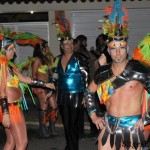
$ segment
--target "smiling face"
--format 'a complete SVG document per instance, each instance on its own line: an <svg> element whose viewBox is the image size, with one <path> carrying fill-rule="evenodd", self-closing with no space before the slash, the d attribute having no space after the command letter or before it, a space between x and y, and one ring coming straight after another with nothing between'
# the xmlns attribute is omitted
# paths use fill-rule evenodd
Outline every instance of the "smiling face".
<svg viewBox="0 0 150 150"><path fill-rule="evenodd" d="M123 40L119 41L114 41L116 40L112 41L108 44L108 51L111 56L113 61L117 63L121 63L125 61L127 57L128 48L127 43L127 42Z"/></svg>
<svg viewBox="0 0 150 150"><path fill-rule="evenodd" d="M14 46L14 44L10 44L12 45L9 45L7 49L5 50L5 54L8 60L9 60L13 59L16 52L16 50Z"/></svg>
<svg viewBox="0 0 150 150"><path fill-rule="evenodd" d="M61 45L65 53L66 52L73 52L74 50L73 39L69 39L71 40L67 40L63 41L62 45Z"/></svg>

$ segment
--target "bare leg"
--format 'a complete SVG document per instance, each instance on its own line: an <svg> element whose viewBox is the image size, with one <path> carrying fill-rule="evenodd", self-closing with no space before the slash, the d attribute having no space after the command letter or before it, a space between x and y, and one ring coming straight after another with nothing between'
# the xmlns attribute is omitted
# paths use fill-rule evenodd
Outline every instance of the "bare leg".
<svg viewBox="0 0 150 150"><path fill-rule="evenodd" d="M22 112L20 109L21 121L20 123L11 123L11 125L9 129L7 128L5 128L5 132L6 132L7 139L6 143L4 147L4 150L13 150L15 146L16 150L25 150L27 145L27 137L26 126L24 117Z"/></svg>
<svg viewBox="0 0 150 150"><path fill-rule="evenodd" d="M47 115L48 102L45 101L46 96L47 92L46 90L41 89L40 88L41 92L37 94L37 96L39 100L40 104L39 117L39 123L40 133L40 137L45 138L51 137L50 136L46 129L46 120L48 113Z"/></svg>
<svg viewBox="0 0 150 150"><path fill-rule="evenodd" d="M46 90L40 89L42 91L38 94L36 94L38 98L40 105L40 109L45 110L47 110L48 106L48 103L46 102L45 101L46 96L47 92Z"/></svg>

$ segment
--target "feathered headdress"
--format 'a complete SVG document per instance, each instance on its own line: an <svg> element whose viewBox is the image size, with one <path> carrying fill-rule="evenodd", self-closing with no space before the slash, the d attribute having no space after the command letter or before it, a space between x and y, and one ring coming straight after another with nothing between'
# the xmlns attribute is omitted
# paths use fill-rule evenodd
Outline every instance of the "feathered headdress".
<svg viewBox="0 0 150 150"><path fill-rule="evenodd" d="M150 33L148 33L144 38L136 47L133 52L132 57L134 60L139 60L150 66Z"/></svg>
<svg viewBox="0 0 150 150"><path fill-rule="evenodd" d="M9 28L2 26L1 25L1 29L0 34L1 34L0 39L1 41L1 37L4 37L2 36L9 38L10 38L16 41L17 44L23 46L29 45L33 47L35 47L36 44L40 44L43 40L43 39L36 35L29 32L11 32Z"/></svg>
<svg viewBox="0 0 150 150"><path fill-rule="evenodd" d="M38 36L29 32L12 32L10 35L10 37L15 40L16 40L16 43L23 46L28 45L33 46L31 47L35 47L36 44L39 44L44 40L42 39Z"/></svg>
<svg viewBox="0 0 150 150"><path fill-rule="evenodd" d="M106 7L105 10L108 16L104 16L105 20L99 20L99 22L103 22L103 28L102 26L103 32L104 34L108 35L109 41L113 40L113 39L117 40L126 39L128 35L128 31L127 20L128 22L127 12L126 8L122 6L122 4L118 1L120 0L114 0L114 4L111 6Z"/></svg>
<svg viewBox="0 0 150 150"><path fill-rule="evenodd" d="M70 22L65 18L67 17L61 16L57 16L55 20L55 24L57 31L57 36L58 40L60 40L64 39L68 37L71 37L70 28Z"/></svg>

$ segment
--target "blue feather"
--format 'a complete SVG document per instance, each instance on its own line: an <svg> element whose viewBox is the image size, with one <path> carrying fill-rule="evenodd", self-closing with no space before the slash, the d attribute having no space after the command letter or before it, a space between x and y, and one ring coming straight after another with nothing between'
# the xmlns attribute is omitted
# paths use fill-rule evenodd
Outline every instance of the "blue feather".
<svg viewBox="0 0 150 150"><path fill-rule="evenodd" d="M110 15L110 22L113 24L121 24L123 22L122 18L125 14L123 10L122 9L122 4L118 1L120 0L114 0L115 2L113 6L112 11Z"/></svg>

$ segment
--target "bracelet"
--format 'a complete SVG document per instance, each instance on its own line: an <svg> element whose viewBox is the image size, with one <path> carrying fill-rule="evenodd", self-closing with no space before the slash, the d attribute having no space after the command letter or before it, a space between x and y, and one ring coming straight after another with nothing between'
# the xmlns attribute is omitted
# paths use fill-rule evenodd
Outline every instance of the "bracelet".
<svg viewBox="0 0 150 150"><path fill-rule="evenodd" d="M5 114L9 114L8 104L7 99L7 97L2 97L4 98L0 98L0 104L2 109L2 113Z"/></svg>
<svg viewBox="0 0 150 150"><path fill-rule="evenodd" d="M43 81L36 79L38 78L33 78L31 81L31 85L38 87L46 87L46 85L44 84L47 84Z"/></svg>

